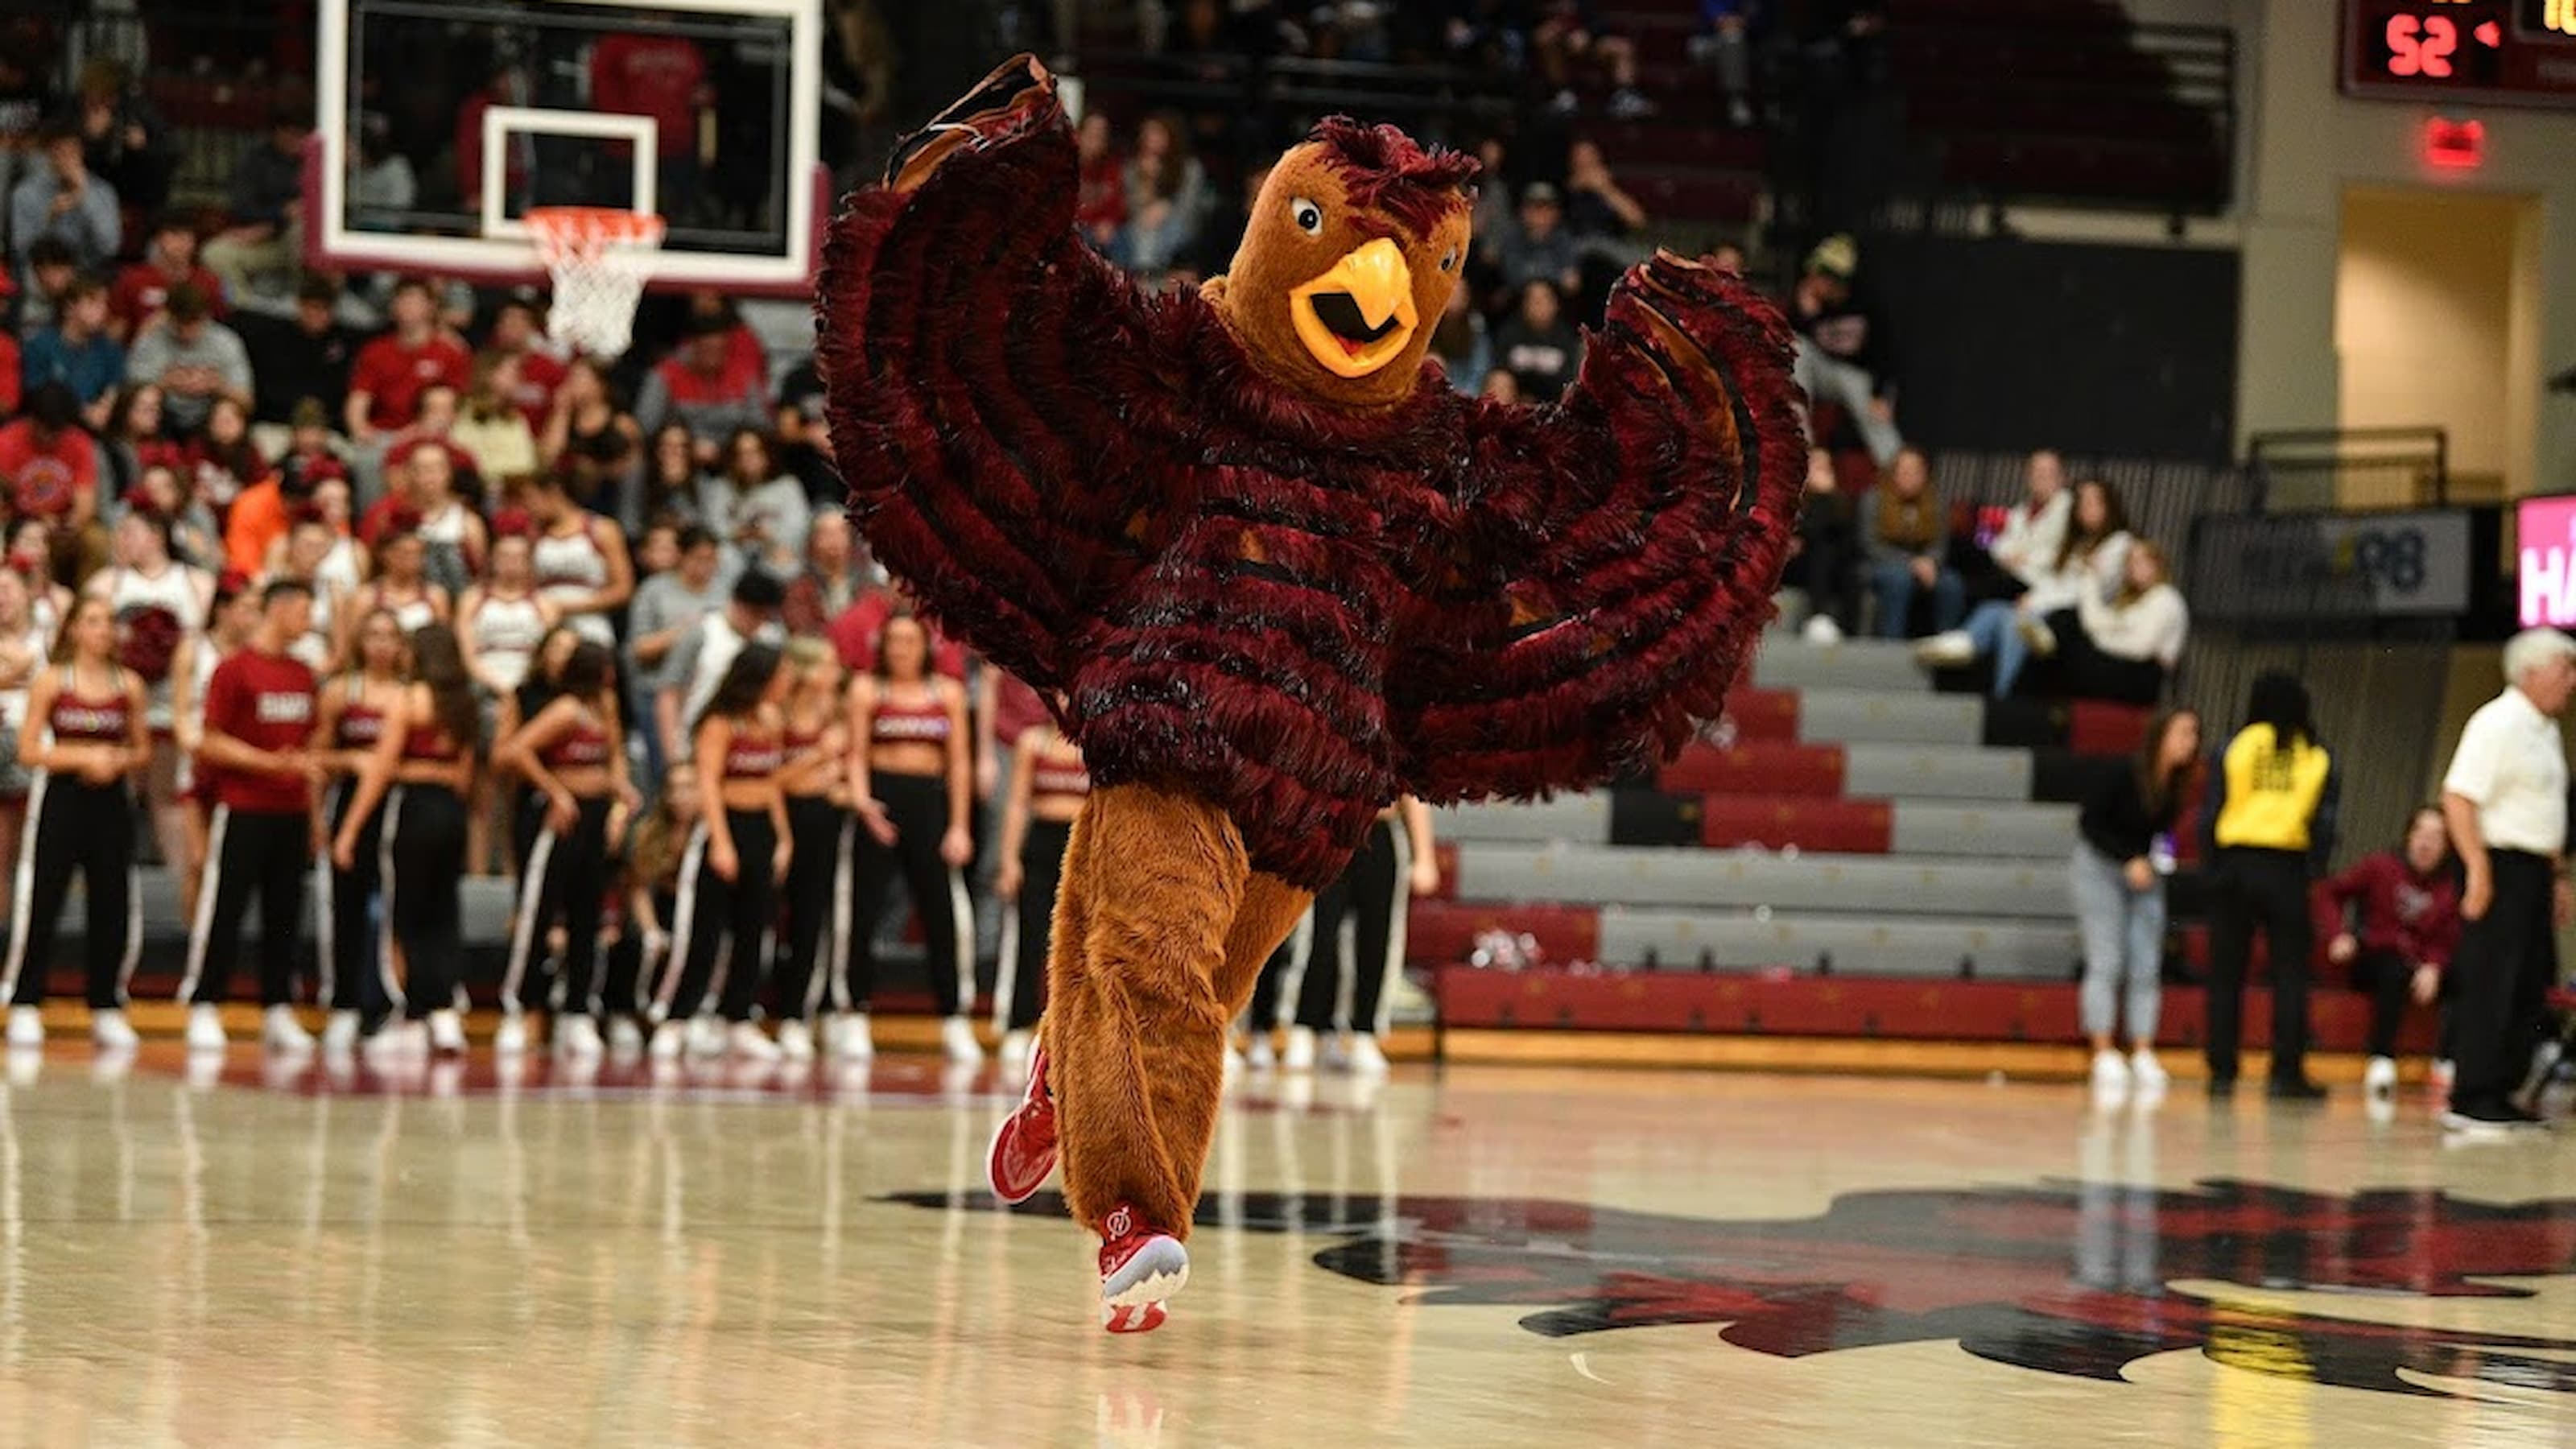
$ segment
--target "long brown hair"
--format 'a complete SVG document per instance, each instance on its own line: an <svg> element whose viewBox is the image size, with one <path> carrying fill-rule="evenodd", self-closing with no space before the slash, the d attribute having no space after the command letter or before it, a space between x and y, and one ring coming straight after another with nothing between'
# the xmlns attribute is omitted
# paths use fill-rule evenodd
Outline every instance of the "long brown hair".
<svg viewBox="0 0 2576 1449"><path fill-rule="evenodd" d="M412 632L413 681L429 690L435 717L441 729L459 749L469 754L477 753L481 744L480 706L456 636L450 627L433 621Z"/></svg>
<svg viewBox="0 0 2576 1449"><path fill-rule="evenodd" d="M2134 542L2130 551L2130 558L2143 556L2154 561L2161 584L2171 584L2171 566L2170 557L2162 546L2151 541L2142 539ZM2128 564L2123 560L2123 576L2115 595L2115 603L2124 607L2134 603L2149 590L2135 586L2126 575Z"/></svg>
<svg viewBox="0 0 2576 1449"><path fill-rule="evenodd" d="M2077 481L2071 486L2067 528L2054 566L2061 572L2080 556L2089 557L2107 538L2128 531L2129 523L2124 504L2117 490L2106 480L2088 477ZM2104 500L2103 526L2090 533L2080 532L2081 493L2087 488L2098 489Z"/></svg>
<svg viewBox="0 0 2576 1449"><path fill-rule="evenodd" d="M2168 737L2179 722L2187 718L2200 724L2197 711L2182 706L2160 711L2149 724L2136 757L2135 767L2141 799L2147 803L2150 815L2158 815L2185 792L2200 770L2200 752L2169 771L2164 770L2162 758Z"/></svg>

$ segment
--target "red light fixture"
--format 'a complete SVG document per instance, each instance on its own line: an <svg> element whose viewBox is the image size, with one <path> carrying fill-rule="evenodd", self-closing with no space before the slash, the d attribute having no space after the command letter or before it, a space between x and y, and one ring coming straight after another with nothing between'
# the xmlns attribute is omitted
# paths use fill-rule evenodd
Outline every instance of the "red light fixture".
<svg viewBox="0 0 2576 1449"><path fill-rule="evenodd" d="M2459 120L2436 116L2426 120L2421 141L2424 160L2429 166L2446 170L2473 170L2482 165L2484 157L2485 129L2483 122L2475 119Z"/></svg>

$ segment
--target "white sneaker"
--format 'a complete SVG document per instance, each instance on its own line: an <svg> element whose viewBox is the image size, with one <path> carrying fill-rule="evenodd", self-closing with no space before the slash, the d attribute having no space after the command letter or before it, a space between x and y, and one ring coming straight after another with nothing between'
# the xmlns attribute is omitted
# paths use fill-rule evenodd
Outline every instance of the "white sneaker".
<svg viewBox="0 0 2576 1449"><path fill-rule="evenodd" d="M200 1004L191 1008L186 1033L186 1045L191 1052L223 1052L227 1046L227 1038L222 1022L219 1008L210 1004Z"/></svg>
<svg viewBox="0 0 2576 1449"><path fill-rule="evenodd" d="M107 1051L129 1051L139 1046L139 1036L121 1009L107 1009L93 1012L91 1026L93 1040L100 1049Z"/></svg>
<svg viewBox="0 0 2576 1449"><path fill-rule="evenodd" d="M1964 630L1951 630L1924 638L1915 645L1913 651L1918 662L1928 666L1941 667L1961 666L1973 662L1977 654L1974 638Z"/></svg>
<svg viewBox="0 0 2576 1449"><path fill-rule="evenodd" d="M265 1010L262 1033L264 1043L271 1051L304 1052L311 1051L315 1044L313 1037L300 1023L293 1008L282 1004L269 1007Z"/></svg>
<svg viewBox="0 0 2576 1449"><path fill-rule="evenodd" d="M608 1026L607 1039L611 1053L620 1057L631 1057L641 1052L645 1045L645 1036L640 1026L629 1016L619 1015L612 1018Z"/></svg>
<svg viewBox="0 0 2576 1449"><path fill-rule="evenodd" d="M497 1055L516 1056L524 1053L528 1045L528 1032L524 1017L514 1013L506 1013L495 1034L492 1048Z"/></svg>
<svg viewBox="0 0 2576 1449"><path fill-rule="evenodd" d="M45 1039L45 1032L40 1009L35 1006L13 1006L8 1013L6 1040L9 1047L41 1047Z"/></svg>
<svg viewBox="0 0 2576 1449"><path fill-rule="evenodd" d="M1280 1067L1287 1072L1311 1072L1316 1066L1316 1034L1309 1028L1298 1026L1289 1028Z"/></svg>
<svg viewBox="0 0 2576 1449"><path fill-rule="evenodd" d="M468 1046L460 1015L453 1008L430 1012L426 1022L430 1048L434 1054L451 1056L462 1054Z"/></svg>
<svg viewBox="0 0 2576 1449"><path fill-rule="evenodd" d="M727 1046L725 1024L715 1017L701 1014L687 1022L686 1044L690 1055L701 1057L722 1055Z"/></svg>
<svg viewBox="0 0 2576 1449"><path fill-rule="evenodd" d="M2115 1051L2103 1050L2095 1053L2090 1076L2093 1090L2099 1095L2112 1096L2125 1094L2130 1085L2130 1071L2126 1060Z"/></svg>
<svg viewBox="0 0 2576 1449"><path fill-rule="evenodd" d="M834 1054L845 1061L862 1062L872 1060L874 1053L870 1016L865 1012L844 1013L835 1023L833 1045Z"/></svg>
<svg viewBox="0 0 2576 1449"><path fill-rule="evenodd" d="M1808 618L1801 630L1802 636L1807 643L1824 646L1839 645L1844 639L1844 633L1833 617L1828 614L1818 613Z"/></svg>
<svg viewBox="0 0 2576 1449"><path fill-rule="evenodd" d="M1269 1031L1257 1031L1252 1034L1246 1057L1248 1067L1255 1072L1269 1072L1277 1067L1277 1057Z"/></svg>
<svg viewBox="0 0 2576 1449"><path fill-rule="evenodd" d="M2373 1056L2368 1060L2363 1081L2365 1093L2374 1098L2393 1095L2398 1081L2398 1069L2394 1059L2386 1056Z"/></svg>
<svg viewBox="0 0 2576 1449"><path fill-rule="evenodd" d="M2129 1071L2136 1088L2148 1092L2162 1092L2170 1086L2170 1075L2150 1050L2141 1049L2134 1052L2128 1060Z"/></svg>
<svg viewBox="0 0 2576 1449"><path fill-rule="evenodd" d="M781 1048L753 1022L745 1021L731 1024L726 1034L727 1046L732 1054L749 1061L762 1062L777 1062L782 1054Z"/></svg>
<svg viewBox="0 0 2576 1449"><path fill-rule="evenodd" d="M1015 1075L1024 1075L1034 1047L1034 1033L1027 1028L1005 1031L999 1046L998 1059L1006 1078Z"/></svg>
<svg viewBox="0 0 2576 1449"><path fill-rule="evenodd" d="M353 1050L360 1037L362 1025L360 1013L353 1010L335 1010L329 1015L321 1042L323 1050L328 1054L345 1055Z"/></svg>
<svg viewBox="0 0 2576 1449"><path fill-rule="evenodd" d="M1329 1032L1318 1037L1318 1065L1320 1069L1331 1072L1345 1072L1351 1069L1351 1054L1345 1035L1340 1032Z"/></svg>
<svg viewBox="0 0 2576 1449"><path fill-rule="evenodd" d="M962 1016L951 1016L943 1020L941 1037L943 1054L949 1062L961 1064L980 1064L984 1058L983 1050L968 1019Z"/></svg>
<svg viewBox="0 0 2576 1449"><path fill-rule="evenodd" d="M1390 1071L1389 1064L1374 1033L1354 1033L1348 1052L1348 1068L1353 1074L1368 1077L1383 1077Z"/></svg>
<svg viewBox="0 0 2576 1449"><path fill-rule="evenodd" d="M776 1045L780 1056L787 1061L800 1063L812 1061L817 1054L811 1028L802 1019L783 1021L778 1030Z"/></svg>
<svg viewBox="0 0 2576 1449"><path fill-rule="evenodd" d="M554 1048L559 1057L574 1061L595 1061L603 1054L603 1044L596 1023L588 1015L571 1015L559 1019L554 1034Z"/></svg>
<svg viewBox="0 0 2576 1449"><path fill-rule="evenodd" d="M688 1043L690 1032L687 1022L665 1021L654 1030L649 1043L649 1055L656 1062L670 1062L679 1058Z"/></svg>

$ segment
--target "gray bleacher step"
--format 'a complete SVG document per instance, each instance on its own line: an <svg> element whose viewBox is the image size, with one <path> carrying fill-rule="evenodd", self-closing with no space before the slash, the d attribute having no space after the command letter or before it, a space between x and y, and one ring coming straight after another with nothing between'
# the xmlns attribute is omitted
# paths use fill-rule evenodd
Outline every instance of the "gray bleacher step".
<svg viewBox="0 0 2576 1449"><path fill-rule="evenodd" d="M1772 635L1764 638L1752 672L1751 683L1764 689L1837 689L1929 693L1929 681L1905 642L1855 638L1836 645L1814 645L1795 638Z"/></svg>
<svg viewBox="0 0 2576 1449"><path fill-rule="evenodd" d="M1998 920L1956 920L1819 913L1773 913L1766 921L1746 912L1658 910L1611 907L1601 911L1600 954L1607 964L1639 965L1651 956L1660 970L1696 971L1704 955L1721 970L1776 966L1806 972L1828 957L1834 974L1956 980L1964 959L1977 979L2051 981L2067 979L2080 955L2079 936L2070 924Z"/></svg>
<svg viewBox="0 0 2576 1449"><path fill-rule="evenodd" d="M1799 735L1802 742L1817 743L1977 746L1983 734L1983 702L1975 696L1823 687L1799 690Z"/></svg>
<svg viewBox="0 0 2576 1449"><path fill-rule="evenodd" d="M1980 804L1901 800L1893 808L1890 851L1897 855L1930 855L2063 860L2069 853L2075 838L2077 808L2067 805L2018 803Z"/></svg>
<svg viewBox="0 0 2576 1449"><path fill-rule="evenodd" d="M1584 844L1606 844L1610 837L1611 799L1606 792L1558 797L1540 802L1488 802L1443 808L1434 812L1435 836L1441 840L1544 844L1560 841Z"/></svg>
<svg viewBox="0 0 2576 1449"><path fill-rule="evenodd" d="M2072 918L2065 867L2053 859L2003 861L1808 853L1793 858L1768 852L1466 843L1460 846L1457 893L1461 899L1489 901L1554 901L1583 904L1882 913L1889 916L1992 916L2064 921Z"/></svg>
<svg viewBox="0 0 2576 1449"><path fill-rule="evenodd" d="M1845 747L1844 797L1855 799L1931 799L2007 803L2029 801L2033 761L2026 751L1960 746L1856 744Z"/></svg>

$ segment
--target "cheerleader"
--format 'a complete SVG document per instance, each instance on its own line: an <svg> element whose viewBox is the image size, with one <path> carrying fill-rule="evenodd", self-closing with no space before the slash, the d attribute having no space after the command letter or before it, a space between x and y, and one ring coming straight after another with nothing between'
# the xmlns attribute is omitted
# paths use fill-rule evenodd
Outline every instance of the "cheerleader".
<svg viewBox="0 0 2576 1449"><path fill-rule="evenodd" d="M379 859L390 955L399 955L408 1019L425 1024L431 1047L443 1055L461 1053L466 1043L455 999L462 978L463 946L458 922L465 851L466 800L470 797L480 733L479 707L452 629L433 623L410 635L414 679L384 720L382 736L360 771L357 793L336 835L333 858L340 871L354 870L365 821L381 802L384 808Z"/></svg>
<svg viewBox="0 0 2576 1449"><path fill-rule="evenodd" d="M666 925L675 918L682 863L699 819L700 798L694 765L682 760L668 772L651 811L636 828L617 873L617 897L621 916L619 933L611 949L603 1000L610 1053L625 1059L641 1049L645 1042L637 1023L643 1013L645 973L658 970L667 958L670 941Z"/></svg>
<svg viewBox="0 0 2576 1449"><path fill-rule="evenodd" d="M1314 1066L1317 1040L1331 1038L1341 993L1344 961L1340 940L1343 917L1355 918L1347 1051L1338 1058L1354 1072L1378 1076L1388 1068L1377 1038L1386 1030L1384 988L1403 968L1407 895L1432 895L1440 886L1430 811L1423 803L1408 796L1381 813L1362 848L1338 880L1317 895L1311 914L1311 950L1300 990L1296 1021L1289 1034L1282 1065L1293 1072Z"/></svg>
<svg viewBox="0 0 2576 1449"><path fill-rule="evenodd" d="M780 1049L749 1020L762 983L765 939L775 919L775 887L792 863L792 844L779 775L784 762L781 705L790 682L777 647L752 642L736 656L693 725L693 749L702 818L690 841L672 927L674 941L657 996L651 1052L658 1061L673 1058L686 1046L698 1055L714 1055L728 1047L749 1058L774 1061ZM720 993L718 1015L731 1031L697 1017L712 984ZM730 936L730 954L717 984L719 947Z"/></svg>
<svg viewBox="0 0 2576 1449"><path fill-rule="evenodd" d="M381 808L356 819L356 847L348 868L340 868L327 850L317 854L315 883L323 1001L331 1009L322 1044L329 1051L347 1051L362 1033L374 1031L402 1000L400 987L390 974L387 953L370 949L370 907L380 891ZM391 610L378 609L357 622L356 668L320 690L312 752L323 766L332 796L326 818L334 841L351 820L362 770L383 739L387 719L405 709L407 641Z"/></svg>
<svg viewBox="0 0 2576 1449"><path fill-rule="evenodd" d="M143 771L151 757L145 685L116 661L116 627L107 601L90 597L76 607L52 666L34 677L18 742L18 755L34 772L30 792L32 827L17 863L13 925L0 990L11 1003L6 1039L12 1048L43 1044L41 1011L55 930L75 869L82 875L87 906L86 974L93 1035L103 1049L133 1048L138 1038L123 1014L126 984L141 944L140 901L134 880L134 828L128 778Z"/></svg>
<svg viewBox="0 0 2576 1449"><path fill-rule="evenodd" d="M887 621L878 637L874 673L857 677L851 688L853 802L868 835L857 851L849 960L848 999L855 1011L845 1019L841 1049L848 1056L866 1055L867 1012L875 982L874 944L898 873L906 884L926 942L929 981L943 1020L942 1047L951 1062L977 1063L983 1054L962 1006L972 989L972 914L961 872L974 853L968 826L972 785L963 690L954 680L930 672L930 639L921 619L900 613Z"/></svg>
<svg viewBox="0 0 2576 1449"><path fill-rule="evenodd" d="M522 992L537 943L557 918L565 930L563 988L555 1047L566 1056L594 1061L604 1050L596 1019L603 1011L595 970L600 922L606 892L609 841L623 834L626 816L636 802L615 713L609 706L612 659L606 647L584 638L574 646L557 681L561 691L495 749L495 767L513 771L530 785L544 805L540 826L525 863L501 997L505 1017L494 1045L503 1054L516 1054L527 1045Z"/></svg>
<svg viewBox="0 0 2576 1449"><path fill-rule="evenodd" d="M825 981L837 974L822 962L840 960L837 924L846 917L849 877L845 869L852 821L846 777L847 729L841 702L843 674L836 654L824 640L800 637L787 644L785 655L792 682L784 710L784 744L787 760L781 779L794 858L785 879L787 947L779 961L775 999L779 1019L778 1046L789 1061L808 1061L816 1054L809 1020L819 1005Z"/></svg>
<svg viewBox="0 0 2576 1449"><path fill-rule="evenodd" d="M1046 967L1056 890L1072 823L1090 792L1090 781L1080 750L1050 721L1023 730L1014 743L1009 791L1002 824L995 894L1012 912L1004 917L1005 944L997 968L996 1026L1002 1033L1000 1053L1006 1074L1025 1069L1043 1003Z"/></svg>
<svg viewBox="0 0 2576 1449"><path fill-rule="evenodd" d="M16 744L24 722L32 679L45 663L51 647L51 632L33 614L30 578L13 567L0 568L0 749L7 753L0 761L0 860L15 861L20 847L30 783L30 765L16 756ZM4 913L14 897L0 893L0 913ZM0 876L0 891L8 890L11 876Z"/></svg>

